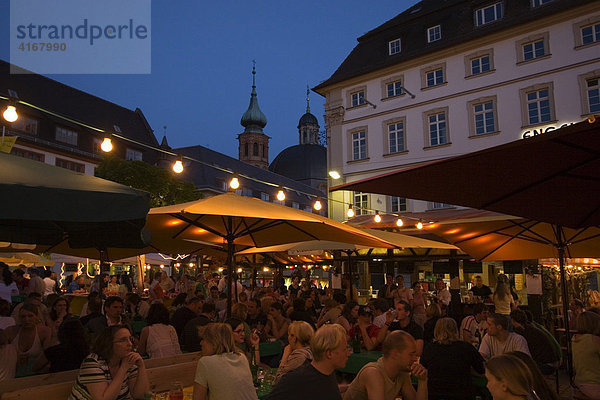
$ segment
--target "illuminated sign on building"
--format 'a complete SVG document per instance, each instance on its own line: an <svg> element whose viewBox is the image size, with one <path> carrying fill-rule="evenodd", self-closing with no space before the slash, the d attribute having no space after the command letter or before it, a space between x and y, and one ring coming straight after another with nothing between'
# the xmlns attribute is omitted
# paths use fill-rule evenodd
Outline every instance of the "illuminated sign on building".
<svg viewBox="0 0 600 400"><path fill-rule="evenodd" d="M568 122L570 123L565 123L559 126L552 125L544 126L539 128L523 131L521 135L523 139L526 138L532 137L553 131L554 130L562 128L574 124L574 122Z"/></svg>

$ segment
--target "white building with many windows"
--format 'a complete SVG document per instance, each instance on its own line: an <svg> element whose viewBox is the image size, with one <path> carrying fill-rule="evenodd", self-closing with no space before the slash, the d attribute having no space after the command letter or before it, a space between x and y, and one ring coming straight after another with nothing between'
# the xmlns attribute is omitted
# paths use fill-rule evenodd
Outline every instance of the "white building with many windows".
<svg viewBox="0 0 600 400"><path fill-rule="evenodd" d="M600 1L580 0L424 0L359 38L357 45L332 76L313 90L326 97L325 113L328 142L328 169L337 171L342 178L328 181L330 186L347 183L429 161L479 150L544 132L600 113ZM373 194L339 191L331 193L329 217L339 220L347 219L346 212L351 204L356 214L411 211L416 212L449 207L445 204L409 200Z"/></svg>

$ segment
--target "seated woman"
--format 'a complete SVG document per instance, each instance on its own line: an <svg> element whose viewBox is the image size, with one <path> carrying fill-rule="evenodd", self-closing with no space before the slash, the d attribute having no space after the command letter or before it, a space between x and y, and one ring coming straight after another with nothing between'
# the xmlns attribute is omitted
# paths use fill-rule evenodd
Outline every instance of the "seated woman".
<svg viewBox="0 0 600 400"><path fill-rule="evenodd" d="M143 328L140 335L140 340L138 350L141 355L147 354L151 358L156 358L172 356L181 354L180 346L178 341L178 337L174 327L169 324L169 312L163 303L158 302L151 304L146 321L148 325Z"/></svg>
<svg viewBox="0 0 600 400"><path fill-rule="evenodd" d="M194 380L193 400L257 400L257 395L252 380L252 376L247 358L236 347L231 328L228 324L220 323L210 323L201 329L201 335L202 357L199 359Z"/></svg>
<svg viewBox="0 0 600 400"><path fill-rule="evenodd" d="M77 380L72 389L69 400L94 400L107 399L111 400L141 398L149 391L149 382L144 363L140 355L132 350L132 337L128 327L121 325L115 325L107 328L99 335L93 346L92 351L82 362Z"/></svg>
<svg viewBox="0 0 600 400"><path fill-rule="evenodd" d="M583 394L593 399L600 399L600 315L589 311L583 311L577 318L577 323L578 333L572 338L573 358L573 363L575 371L575 376L574 380L577 387Z"/></svg>
<svg viewBox="0 0 600 400"><path fill-rule="evenodd" d="M277 302L273 302L270 306L267 323L265 327L265 332L269 338L273 338L278 340L282 340L284 343L287 343L287 332L289 324L288 320L283 316L283 308L281 303Z"/></svg>
<svg viewBox="0 0 600 400"><path fill-rule="evenodd" d="M433 343L426 343L420 362L428 371L428 398L432 400L469 400L474 398L475 392L471 378L471 367L480 374L484 373L484 359L472 345L459 339L457 324L453 318L440 318L435 326Z"/></svg>
<svg viewBox="0 0 600 400"><path fill-rule="evenodd" d="M18 356L17 367L15 377L20 377L33 375L37 372L34 368L35 363L43 354L43 350L51 345L51 330L41 323L38 308L35 304L29 303L24 303L19 311L19 321L18 325L9 327L5 331L10 342L16 347Z"/></svg>
<svg viewBox="0 0 600 400"><path fill-rule="evenodd" d="M237 348L241 350L246 356L250 363L253 356L257 365L260 363L259 342L260 341L259 337L256 333L252 333L247 338L246 334L245 323L236 318L231 318L225 321L232 329L234 341Z"/></svg>
<svg viewBox="0 0 600 400"><path fill-rule="evenodd" d="M51 305L50 310L45 322L47 327L51 328L55 337L62 322L72 316L68 300L64 297L58 297Z"/></svg>
<svg viewBox="0 0 600 400"><path fill-rule="evenodd" d="M357 324L352 327L349 332L349 336L350 340L359 339L361 343L361 347L369 351L375 349L380 350L381 348L380 344L377 338L380 328L372 323L373 318L372 313L367 306L361 305L358 310L358 319Z"/></svg>
<svg viewBox="0 0 600 400"><path fill-rule="evenodd" d="M546 380L542 374L536 363L531 356L525 353L518 351L512 351L504 354L514 356L522 360L526 364L530 371L532 375L534 383L532 388L535 392L539 399L548 400L560 400L559 396L558 396L554 390L550 388Z"/></svg>
<svg viewBox="0 0 600 400"><path fill-rule="evenodd" d="M49 364L49 372L57 372L78 369L84 359L89 353L89 347L85 339L85 331L79 319L70 317L64 320L60 325L58 329L57 336L59 344L47 348L44 352L45 358Z"/></svg>
<svg viewBox="0 0 600 400"><path fill-rule="evenodd" d="M519 358L509 354L504 354L493 357L485 363L485 375L487 379L487 387L491 394L494 400L525 400L534 399L547 400L538 396L534 391L534 379L527 365Z"/></svg>
<svg viewBox="0 0 600 400"><path fill-rule="evenodd" d="M289 325L288 332L288 336L289 344L285 347L281 361L273 384L275 384L287 373L299 367L307 362L311 362L313 358L311 349L310 348L310 342L314 334L314 330L311 325L304 321L294 321Z"/></svg>
<svg viewBox="0 0 600 400"><path fill-rule="evenodd" d="M356 323L358 315L358 303L354 301L349 301L343 306L341 315L338 318L336 322L346 329L346 332L349 332L353 325Z"/></svg>

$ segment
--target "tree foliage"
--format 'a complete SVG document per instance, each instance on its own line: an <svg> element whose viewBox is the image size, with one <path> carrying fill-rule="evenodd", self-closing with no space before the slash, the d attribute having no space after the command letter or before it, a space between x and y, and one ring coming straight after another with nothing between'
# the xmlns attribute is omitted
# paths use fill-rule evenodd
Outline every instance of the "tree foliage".
<svg viewBox="0 0 600 400"><path fill-rule="evenodd" d="M115 157L106 157L96 169L95 176L149 192L150 196L150 207L157 207L181 203L196 200L202 197L195 185L189 182L184 182L175 177L171 171L160 167L148 164L142 161L128 161Z"/></svg>

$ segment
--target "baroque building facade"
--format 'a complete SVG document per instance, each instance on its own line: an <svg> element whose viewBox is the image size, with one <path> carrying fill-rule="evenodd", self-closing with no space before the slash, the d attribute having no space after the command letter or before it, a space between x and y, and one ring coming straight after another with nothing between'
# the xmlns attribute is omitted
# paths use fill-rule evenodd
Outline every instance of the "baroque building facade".
<svg viewBox="0 0 600 400"><path fill-rule="evenodd" d="M328 170L339 172L341 179L327 181L330 187L443 158L471 152L545 132L600 113L600 1L568 0L424 0L360 37L357 45L331 77L313 89L326 98L325 117L328 142L327 150ZM358 215L378 212L399 213L405 211L420 212L454 207L448 204L425 202L366 193L338 191L330 193L329 217L344 221L350 204ZM428 182L414 182L424 186Z"/></svg>

